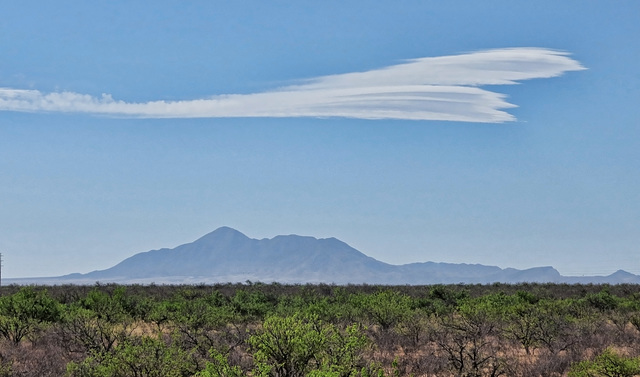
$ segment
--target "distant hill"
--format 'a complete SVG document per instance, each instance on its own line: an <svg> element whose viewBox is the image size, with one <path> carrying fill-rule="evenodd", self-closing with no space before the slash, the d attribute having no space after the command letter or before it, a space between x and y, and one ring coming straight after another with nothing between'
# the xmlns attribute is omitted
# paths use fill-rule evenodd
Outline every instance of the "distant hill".
<svg viewBox="0 0 640 377"><path fill-rule="evenodd" d="M6 279L6 283L67 284L92 284L96 282L175 284L237 282L253 281L290 283L381 284L397 285L402 284L420 285L424 284L491 283L549 282L554 283L607 283L611 284L630 283L640 284L640 277L621 270L609 276L565 277L552 267L540 267L522 270L475 264L458 264L429 262L400 265L391 265L367 256L336 238L319 239L297 235L279 236L269 239L252 239L229 227L222 227L193 242L170 249L154 250L137 254L108 269L82 274L75 274L52 278L24 279Z"/></svg>

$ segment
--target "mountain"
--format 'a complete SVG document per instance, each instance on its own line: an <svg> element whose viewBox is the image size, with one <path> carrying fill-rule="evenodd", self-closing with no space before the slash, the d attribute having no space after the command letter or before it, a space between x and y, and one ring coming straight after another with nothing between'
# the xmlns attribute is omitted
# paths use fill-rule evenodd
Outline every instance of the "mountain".
<svg viewBox="0 0 640 377"><path fill-rule="evenodd" d="M90 284L97 282L178 284L187 283L212 283L253 281L291 283L380 284L412 284L503 283L536 282L567 283L640 283L640 277L621 270L609 276L575 277L563 277L553 267L540 267L522 270L475 264L460 264L425 262L400 265L391 265L367 256L336 238L319 239L299 235L277 236L271 239L252 239L229 227L222 227L192 242L170 249L153 250L137 254L108 269L82 274L75 274L54 278L31 279L26 283L20 279L5 279L10 282L17 283L61 284L65 283Z"/></svg>
<svg viewBox="0 0 640 377"><path fill-rule="evenodd" d="M201 280L209 282L244 281L317 282L327 282L347 283L349 276L358 276L363 278L362 282L374 278L376 274L391 272L393 266L380 262L361 253L335 238L321 239L292 235L259 240L249 238L236 230L226 227L222 227L191 243L182 245L172 249L161 249L137 254L106 270L91 272L81 277L96 280L151 280L159 278L164 280L178 277L188 280Z"/></svg>

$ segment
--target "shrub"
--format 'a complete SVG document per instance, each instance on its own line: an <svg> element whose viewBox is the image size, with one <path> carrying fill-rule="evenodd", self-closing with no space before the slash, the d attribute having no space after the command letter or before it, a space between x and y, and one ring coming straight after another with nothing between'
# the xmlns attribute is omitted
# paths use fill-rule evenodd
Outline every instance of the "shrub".
<svg viewBox="0 0 640 377"><path fill-rule="evenodd" d="M631 377L640 375L640 358L631 358L618 355L608 347L604 352L591 361L583 361L572 366L568 377Z"/></svg>

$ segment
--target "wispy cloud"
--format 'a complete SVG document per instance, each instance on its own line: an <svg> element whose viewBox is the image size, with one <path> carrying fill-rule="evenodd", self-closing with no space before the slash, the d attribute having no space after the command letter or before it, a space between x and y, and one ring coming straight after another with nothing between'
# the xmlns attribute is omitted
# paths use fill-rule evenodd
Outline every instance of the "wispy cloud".
<svg viewBox="0 0 640 377"><path fill-rule="evenodd" d="M151 118L263 117L340 117L370 119L442 120L476 122L502 122L516 120L513 116L504 110L516 106L505 101L505 95L478 87L484 85L497 85L514 84L524 80L559 76L565 72L586 69L578 62L568 57L567 53L554 50L538 48L509 48L483 51L451 56L420 58L376 70L325 76L304 80L297 84L259 93L247 94L217 95L209 98L179 101L154 101L138 103L116 100L106 93L99 97L71 92L43 93L37 90L0 88L0 111L84 113L117 116Z"/></svg>

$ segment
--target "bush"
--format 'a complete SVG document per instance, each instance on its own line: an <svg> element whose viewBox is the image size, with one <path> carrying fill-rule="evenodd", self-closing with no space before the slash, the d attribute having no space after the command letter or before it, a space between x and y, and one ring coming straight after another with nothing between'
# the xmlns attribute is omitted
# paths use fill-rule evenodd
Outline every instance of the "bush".
<svg viewBox="0 0 640 377"><path fill-rule="evenodd" d="M568 377L631 377L640 375L640 358L631 358L618 355L608 347L604 352L591 361L583 361L572 366Z"/></svg>
<svg viewBox="0 0 640 377"><path fill-rule="evenodd" d="M133 338L117 346L112 353L96 354L79 363L69 363L66 376L71 377L128 377L132 376L143 377L174 377L191 376L195 374L195 364L190 362L190 355L185 351L174 345L167 345L161 338L149 337L143 337L139 339Z"/></svg>
<svg viewBox="0 0 640 377"><path fill-rule="evenodd" d="M45 290L37 291L30 287L21 288L17 293L9 296L0 297L0 334L7 339L17 344L24 338L32 335L41 330L47 325L58 320L60 315L59 304L49 296Z"/></svg>

